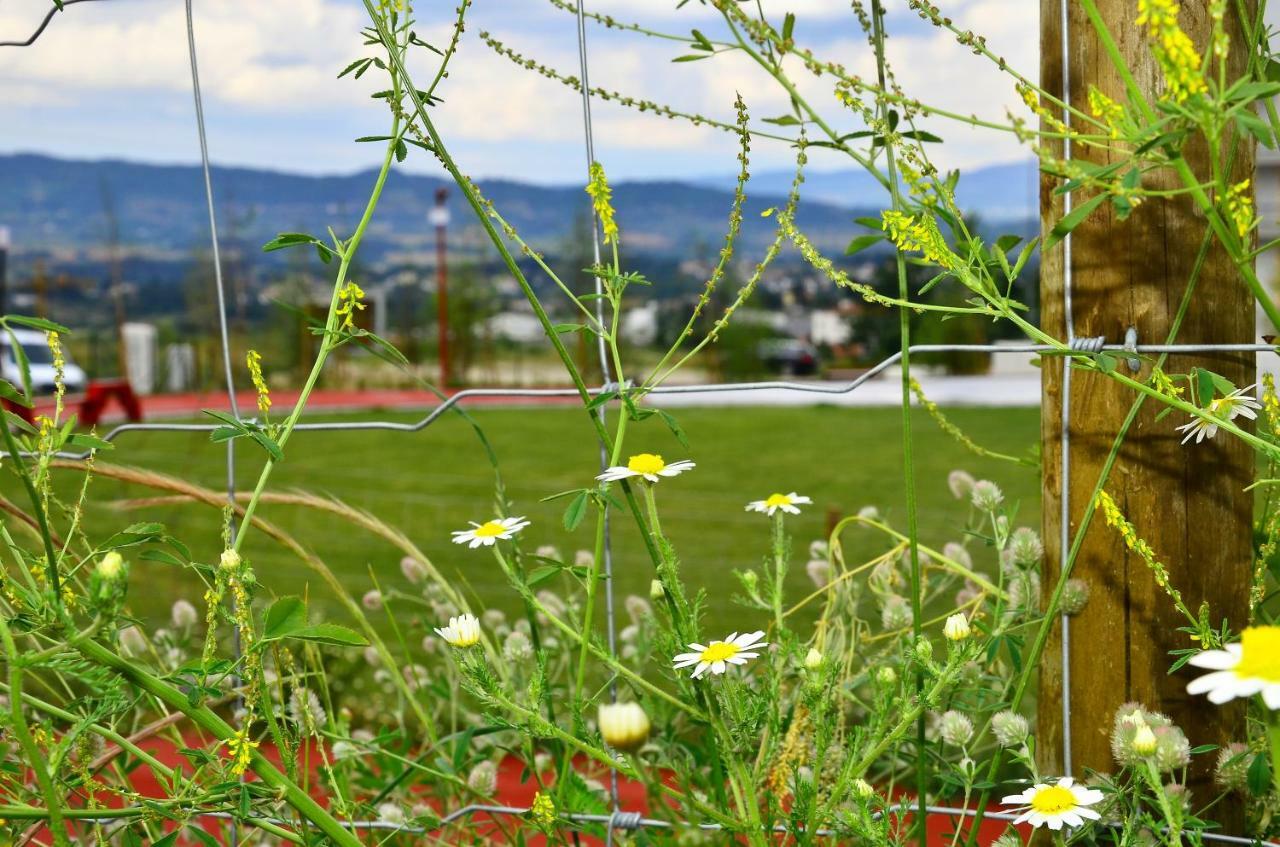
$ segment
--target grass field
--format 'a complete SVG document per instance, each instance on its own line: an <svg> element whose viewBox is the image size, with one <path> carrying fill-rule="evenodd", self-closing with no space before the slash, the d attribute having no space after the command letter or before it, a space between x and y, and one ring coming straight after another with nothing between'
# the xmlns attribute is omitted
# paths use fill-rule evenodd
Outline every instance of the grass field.
<svg viewBox="0 0 1280 847"><path fill-rule="evenodd" d="M732 570L757 565L768 546L768 520L743 510L745 502L792 489L811 496L815 504L789 523L794 539L793 589L797 598L811 588L804 571L808 541L821 536L829 513L847 514L873 503L898 527L906 526L898 409L779 408L684 409L676 415L691 444L686 451L657 418L631 426L628 452L659 452L669 460L692 457L699 467L658 487L663 522L682 559L683 572L694 585L708 589L708 617L730 629L745 627L730 600L737 588ZM494 475L472 428L458 416L449 414L425 432L299 433L288 446L286 459L273 476L272 490L300 489L333 496L370 512L407 533L448 577L468 586L481 606L515 607L490 554L452 545L449 532L493 515ZM541 503L543 496L589 484L597 466L597 445L582 411L568 408L501 409L472 413L495 447L516 513L528 515L534 523L522 536L527 548L554 543L568 555L591 544L593 520L569 534L560 523L565 502ZM979 458L965 451L920 412L914 421L922 539L933 546L957 539L966 511L947 491L946 474L957 466L998 481L1025 524L1038 524L1038 474L1033 468ZM398 566L401 555L390 544L332 516L297 507L267 504L260 511L326 560L356 597L372 586L372 573L384 587L407 588ZM203 561L217 561L220 513L204 505L165 503L122 514L104 503L154 494L143 488L102 479L95 481L88 527L101 538L135 520L160 520ZM126 434L103 460L161 471L216 490L224 487L225 453L202 433ZM311 595L313 607L343 618L326 587L305 565L270 539L255 533L245 548L268 592ZM1038 436L1038 409L949 409L951 418L985 446L1023 456ZM135 563L131 604L144 616L163 614L177 596L199 601L198 583L173 567L146 561ZM647 590L652 570L627 515L615 519L615 569L620 596ZM238 447L239 487L250 488L266 455L253 446ZM850 559L884 548L866 531L848 534Z"/></svg>

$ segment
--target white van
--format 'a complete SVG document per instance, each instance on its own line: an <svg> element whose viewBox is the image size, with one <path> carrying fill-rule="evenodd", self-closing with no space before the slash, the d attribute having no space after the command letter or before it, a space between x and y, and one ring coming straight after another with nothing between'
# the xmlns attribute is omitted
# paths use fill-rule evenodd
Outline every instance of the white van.
<svg viewBox="0 0 1280 847"><path fill-rule="evenodd" d="M55 376L52 353L48 345L46 334L41 331L26 329L14 329L11 337L8 332L0 331L0 376L21 390L23 384L21 370L11 346L14 337L21 346L29 362L32 392L37 396L52 394L55 389ZM64 345L64 386L68 394L83 393L86 387L86 377L84 371L72 361L66 353Z"/></svg>

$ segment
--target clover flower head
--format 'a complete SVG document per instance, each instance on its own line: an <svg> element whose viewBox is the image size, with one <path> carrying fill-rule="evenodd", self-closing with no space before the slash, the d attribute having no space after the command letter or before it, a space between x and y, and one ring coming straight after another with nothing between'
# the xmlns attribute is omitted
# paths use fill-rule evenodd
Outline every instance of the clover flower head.
<svg viewBox="0 0 1280 847"><path fill-rule="evenodd" d="M364 608L370 611L376 611L381 609L383 605L383 595L379 590L373 589L364 594L361 601Z"/></svg>
<svg viewBox="0 0 1280 847"><path fill-rule="evenodd" d="M295 686L291 691L288 705L290 718L306 735L317 734L325 722L325 713L319 697L315 692L304 686Z"/></svg>
<svg viewBox="0 0 1280 847"><path fill-rule="evenodd" d="M402 574L408 582L415 585L419 584L427 577L428 573L427 569L424 563L417 558L412 556L405 556L400 561L400 567Z"/></svg>
<svg viewBox="0 0 1280 847"><path fill-rule="evenodd" d="M1104 796L1101 791L1077 785L1071 777L1064 777L1053 783L1037 783L1019 794L1004 796L1002 803L1016 805L1019 815L1012 823L1029 823L1036 828L1046 826L1052 830L1083 826L1086 820L1097 820L1102 816L1090 807L1102 801Z"/></svg>
<svg viewBox="0 0 1280 847"><path fill-rule="evenodd" d="M673 668L677 670L693 666L692 678L697 679L709 670L714 674L719 675L725 673L729 665L745 665L749 659L758 657L758 649L769 645L763 641L763 630L747 633L733 633L725 639L713 641L706 645L695 643L688 644L690 652L678 654L673 658Z"/></svg>
<svg viewBox="0 0 1280 847"><path fill-rule="evenodd" d="M1089 583L1077 578L1073 578L1068 580L1064 586L1061 598L1060 610L1064 613L1072 616L1080 614L1087 604L1090 594Z"/></svg>
<svg viewBox="0 0 1280 847"><path fill-rule="evenodd" d="M173 603L171 610L171 620L175 628L183 630L188 629L196 624L200 618L194 605L185 599L180 598Z"/></svg>
<svg viewBox="0 0 1280 847"><path fill-rule="evenodd" d="M812 559L806 565L806 572L810 579L817 588L823 588L829 583L830 579L831 565L824 559Z"/></svg>
<svg viewBox="0 0 1280 847"><path fill-rule="evenodd" d="M904 629L911 626L913 619L913 609L906 599L898 595L889 595L884 599L881 611L883 629L891 631Z"/></svg>
<svg viewBox="0 0 1280 847"><path fill-rule="evenodd" d="M970 499L973 506L982 511L995 511L1003 501L1003 493L997 484L989 480L979 480L972 484L970 492Z"/></svg>
<svg viewBox="0 0 1280 847"><path fill-rule="evenodd" d="M964 747L973 736L974 728L970 718L961 712L954 710L949 710L941 715L938 726L939 735L946 744L956 747Z"/></svg>
<svg viewBox="0 0 1280 847"><path fill-rule="evenodd" d="M1020 527L1011 534L1009 541L1009 547L1013 561L1020 566L1029 567L1039 564L1044 554L1044 548L1039 535L1036 531L1028 527Z"/></svg>
<svg viewBox="0 0 1280 847"><path fill-rule="evenodd" d="M531 660L535 654L530 638L521 631L516 630L509 633L503 643L503 656L511 664L522 664Z"/></svg>
<svg viewBox="0 0 1280 847"><path fill-rule="evenodd" d="M468 787L476 793L484 797L491 797L497 790L497 766L492 760L485 760L476 764L469 773L467 779Z"/></svg>
<svg viewBox="0 0 1280 847"><path fill-rule="evenodd" d="M1029 735L1029 722L1024 716L1008 710L1004 710L993 715L991 721L992 732L997 741L1002 747L1009 748L1018 747L1025 743Z"/></svg>
<svg viewBox="0 0 1280 847"><path fill-rule="evenodd" d="M123 557L119 552L112 550L102 557L97 564L96 569L98 576L105 580L113 580L121 576L125 570L125 563Z"/></svg>
<svg viewBox="0 0 1280 847"><path fill-rule="evenodd" d="M1215 767L1214 779L1219 786L1229 791L1243 791L1247 786L1249 767L1251 763L1248 746L1237 741L1227 745L1220 750Z"/></svg>
<svg viewBox="0 0 1280 847"><path fill-rule="evenodd" d="M958 469L951 471L948 475L947 482L949 490L956 499L964 499L970 497L973 488L976 482L975 478L970 474L963 470Z"/></svg>
<svg viewBox="0 0 1280 847"><path fill-rule="evenodd" d="M493 546L498 540L508 540L532 523L521 516L515 516L488 520L482 524L471 522L471 529L451 532L453 543L465 544L471 549L483 546Z"/></svg>
<svg viewBox="0 0 1280 847"><path fill-rule="evenodd" d="M645 453L630 456L626 465L610 467L596 477L597 480L609 482L638 477L651 484L655 484L662 478L676 476L696 466L694 462L685 459L667 464L661 455Z"/></svg>
<svg viewBox="0 0 1280 847"><path fill-rule="evenodd" d="M943 556L967 568L972 568L973 564L972 557L965 546L957 542L947 542L942 549Z"/></svg>
<svg viewBox="0 0 1280 847"><path fill-rule="evenodd" d="M746 506L744 510L767 514L770 518L780 511L790 514L800 514L799 506L813 503L810 498L793 491L787 494L775 493L763 500L750 501Z"/></svg>
<svg viewBox="0 0 1280 847"><path fill-rule="evenodd" d="M1203 651L1190 658L1189 665L1213 671L1194 680L1187 687L1187 692L1194 695L1207 694L1212 703L1221 704L1236 698L1246 698L1259 694L1268 709L1280 711L1280 626L1253 626L1243 631L1239 642L1226 645L1224 649Z"/></svg>

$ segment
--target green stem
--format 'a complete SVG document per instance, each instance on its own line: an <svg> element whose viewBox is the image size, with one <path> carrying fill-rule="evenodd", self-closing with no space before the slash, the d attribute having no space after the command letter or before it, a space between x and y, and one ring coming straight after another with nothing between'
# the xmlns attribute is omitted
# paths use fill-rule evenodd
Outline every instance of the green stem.
<svg viewBox="0 0 1280 847"><path fill-rule="evenodd" d="M199 727L224 742L236 734L235 730L207 706L192 706L187 695L121 657L118 653L89 638L78 635L68 640L68 645L77 650L89 660L112 670L128 681L171 707L185 714ZM274 766L265 756L254 750L250 766L266 786L276 790L286 802L338 845L345 847L363 847L359 839L318 803ZM0 620L0 634L8 630Z"/></svg>
<svg viewBox="0 0 1280 847"><path fill-rule="evenodd" d="M2 614L0 616L0 637L3 641L8 667L8 675L10 718L13 732L26 760L26 765L32 769L47 806L49 829L56 844L69 845L63 818L63 809L45 757L29 731L24 712L23 684L24 660L18 651L10 629ZM0 422L0 427L9 432L7 422Z"/></svg>

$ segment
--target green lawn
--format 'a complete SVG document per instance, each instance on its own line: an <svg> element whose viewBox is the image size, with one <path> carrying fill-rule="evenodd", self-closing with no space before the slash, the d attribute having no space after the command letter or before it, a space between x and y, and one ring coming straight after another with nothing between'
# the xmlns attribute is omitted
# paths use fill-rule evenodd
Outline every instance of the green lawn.
<svg viewBox="0 0 1280 847"><path fill-rule="evenodd" d="M681 555L683 572L694 585L707 588L709 616L729 628L746 628L732 604L733 570L758 564L768 545L768 519L742 510L746 501L792 489L811 496L815 504L789 523L795 539L794 592L810 590L804 571L808 541L821 535L828 512L849 513L873 503L899 527L906 525L898 409L687 408L676 413L691 445L686 451L657 418L633 425L627 442L632 452L659 452L669 460L688 457L699 463L696 470L658 486L664 526ZM493 474L472 429L456 415L447 415L425 432L299 433L291 443L270 487L278 492L293 488L337 496L405 531L447 576L469 586L483 606L514 607L490 554L451 545L449 532L493 514ZM564 502L542 503L540 497L588 484L596 471L597 447L582 410L490 408L473 413L495 447L515 509L534 521L522 536L528 548L553 543L571 556L574 549L590 546L593 528L590 519L570 535L560 523ZM947 491L946 474L956 466L999 481L1025 524L1038 525L1038 474L1031 468L978 458L964 451L921 413L916 419L916 464L923 540L934 546L957 538L966 511ZM281 525L326 561L357 597L371 586L370 571L384 586L405 587L392 545L334 517L295 507L266 505L259 514ZM145 489L99 478L87 522L92 532L106 534L136 519L162 521L204 561L216 561L220 513L203 505L166 503L121 516L103 502L150 495ZM224 451L201 434L126 434L106 460L163 471L215 489L224 487ZM262 584L273 593L309 593L315 606L342 618L324 584L304 565L265 536L254 534L245 547ZM1038 409L954 409L947 413L980 443L1022 456L1038 437ZM199 590L191 577L159 563L137 562L131 602L140 614L162 614L177 596L199 601ZM652 572L628 516L615 519L615 567L620 594L646 591ZM265 455L255 447L238 447L239 486L250 487ZM865 531L848 535L850 559L881 546Z"/></svg>

